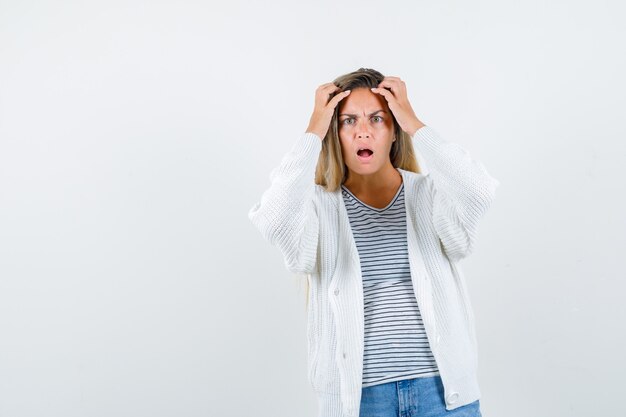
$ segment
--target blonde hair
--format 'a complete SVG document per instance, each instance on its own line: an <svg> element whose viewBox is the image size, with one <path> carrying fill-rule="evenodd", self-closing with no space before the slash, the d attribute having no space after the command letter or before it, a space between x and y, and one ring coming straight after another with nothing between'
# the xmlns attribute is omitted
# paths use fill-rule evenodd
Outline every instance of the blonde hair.
<svg viewBox="0 0 626 417"><path fill-rule="evenodd" d="M322 186L329 192L336 191L347 179L348 170L343 159L338 131L339 120L339 103L336 107L330 123L328 131L322 143L322 147L315 172L315 183ZM391 162L394 167L417 173L421 172L414 150L411 136L401 129L394 115L392 114L393 125L396 139L392 144L389 156ZM369 88L377 87L384 78L383 74L373 69L360 68L357 70L337 77L333 82L339 88L332 96L347 90L352 90L360 88ZM306 274L306 308L308 308L310 284L308 280L312 278Z"/></svg>
<svg viewBox="0 0 626 417"><path fill-rule="evenodd" d="M322 147L315 174L315 183L322 186L329 192L336 191L347 178L348 170L343 159L338 131L340 102L335 108L328 130L322 143ZM394 167L417 173L421 173L415 154L411 136L401 129L393 113L392 118L396 140L392 144L389 157ZM366 68L361 68L353 72L339 76L332 82L340 88L332 95L348 90L377 87L384 77L381 73L375 70Z"/></svg>

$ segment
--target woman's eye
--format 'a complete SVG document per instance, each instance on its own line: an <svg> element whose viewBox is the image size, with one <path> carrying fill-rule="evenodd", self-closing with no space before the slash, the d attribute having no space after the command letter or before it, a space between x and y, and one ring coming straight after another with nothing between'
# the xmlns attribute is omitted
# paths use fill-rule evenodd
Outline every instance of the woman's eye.
<svg viewBox="0 0 626 417"><path fill-rule="evenodd" d="M346 119L344 119L343 123L346 124L353 124L351 123L347 123L350 121L355 119L349 118Z"/></svg>
<svg viewBox="0 0 626 417"><path fill-rule="evenodd" d="M379 116L374 116L373 119L380 119L378 120L382 121L382 118Z"/></svg>

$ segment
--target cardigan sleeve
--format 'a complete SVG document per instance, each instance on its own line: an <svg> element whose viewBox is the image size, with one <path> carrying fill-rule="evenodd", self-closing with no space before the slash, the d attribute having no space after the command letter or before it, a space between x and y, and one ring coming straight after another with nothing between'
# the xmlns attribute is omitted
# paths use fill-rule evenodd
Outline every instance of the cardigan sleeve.
<svg viewBox="0 0 626 417"><path fill-rule="evenodd" d="M479 221L488 209L495 197L495 191L501 182L489 175L482 163L471 158L469 152L456 143L449 142L441 138L436 131L428 126L423 126L417 130L413 137L414 146L425 160L427 169L426 179L433 201L433 223L441 242L443 249L450 260L459 260L471 254L474 248Z"/></svg>
<svg viewBox="0 0 626 417"><path fill-rule="evenodd" d="M289 151L283 157L278 166L273 169L269 175L270 185L264 192L259 201L252 206L248 213L249 218L262 235L265 240L279 249L283 255L286 268L292 273L312 273L316 267L319 227L315 195L319 190L314 181L316 168L322 145L320 137L313 133L307 132L300 136Z"/></svg>

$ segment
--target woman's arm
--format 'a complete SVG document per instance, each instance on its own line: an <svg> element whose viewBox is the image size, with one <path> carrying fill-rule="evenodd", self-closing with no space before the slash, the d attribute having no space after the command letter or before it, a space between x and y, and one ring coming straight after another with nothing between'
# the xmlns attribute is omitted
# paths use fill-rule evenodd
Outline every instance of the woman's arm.
<svg viewBox="0 0 626 417"><path fill-rule="evenodd" d="M495 190L500 183L489 175L481 163L472 159L467 151L457 144L445 141L432 129L421 122L417 117L408 99L406 83L397 77L385 77L378 87L372 88L373 92L382 95L387 101L389 106L402 130L409 133L413 139L414 146L424 158L429 172L426 178L433 200L433 222L448 258L452 260L464 258L472 252L479 220L489 207L495 196Z"/></svg>
<svg viewBox="0 0 626 417"><path fill-rule="evenodd" d="M279 166L270 173L271 186L263 194L260 201L250 209L248 217L261 232L264 238L272 244L278 246L283 254L287 270L296 273L312 273L317 265L317 250L319 234L319 222L315 194L322 189L315 184L315 173L323 141L325 137L335 108L340 101L348 95L350 91L336 92L340 88L331 82L320 85L316 90L314 107L307 130L292 147L290 151L283 158Z"/></svg>
<svg viewBox="0 0 626 417"><path fill-rule="evenodd" d="M472 253L475 242L479 221L488 209L495 197L495 190L501 183L488 174L484 166L478 161L472 159L468 151L455 143L445 141L429 125L418 128L413 137L414 148L423 156L427 166L426 180L433 199L433 222L446 254L450 260L457 260L466 257Z"/></svg>
<svg viewBox="0 0 626 417"><path fill-rule="evenodd" d="M266 241L278 247L283 254L286 268L293 273L312 273L316 266L319 227L317 211L314 198L316 192L315 171L322 144L320 137L313 133L308 132L303 134L282 159L280 163L270 174L270 186L262 195L260 200L249 210L248 217L259 230Z"/></svg>

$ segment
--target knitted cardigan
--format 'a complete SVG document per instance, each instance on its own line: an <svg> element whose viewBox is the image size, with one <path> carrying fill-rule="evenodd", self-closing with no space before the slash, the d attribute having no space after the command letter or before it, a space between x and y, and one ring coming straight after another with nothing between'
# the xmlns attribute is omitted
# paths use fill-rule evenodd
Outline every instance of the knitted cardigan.
<svg viewBox="0 0 626 417"><path fill-rule="evenodd" d="M316 134L308 132L301 135L270 175L270 186L248 212L248 217L265 240L281 250L287 270L307 278L310 286L307 319L308 377L318 399L320 417L356 417L359 413L362 385L364 334L363 292L360 262L340 188L332 193L313 182L323 140ZM417 173L397 168L404 182L407 225L407 241L412 283L431 349L437 363L444 388L446 410L452 410L480 399L480 393L477 376L477 347L473 314L465 279L458 262L472 253L476 241L478 222L491 205L500 182L488 174L482 163L473 160L468 152L457 144L443 140L430 126L423 126L411 137L414 147L426 164L427 173Z"/></svg>

